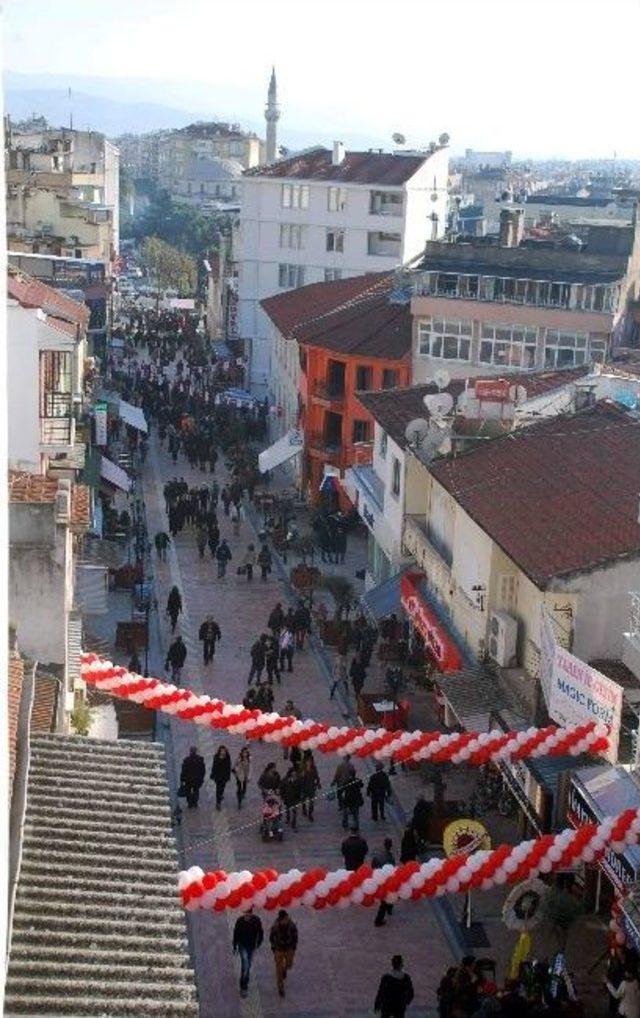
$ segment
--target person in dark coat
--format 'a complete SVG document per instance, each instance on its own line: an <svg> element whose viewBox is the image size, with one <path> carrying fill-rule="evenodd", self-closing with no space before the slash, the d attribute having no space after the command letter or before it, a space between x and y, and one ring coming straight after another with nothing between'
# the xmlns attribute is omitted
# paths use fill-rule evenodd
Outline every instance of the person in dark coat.
<svg viewBox="0 0 640 1018"><path fill-rule="evenodd" d="M344 788L342 792L342 824L345 831L350 825L352 831L359 831L359 811L364 802L362 794L363 782L359 779L354 777ZM349 825L349 819L352 823Z"/></svg>
<svg viewBox="0 0 640 1018"><path fill-rule="evenodd" d="M412 822L414 828L417 834L425 841L428 835L429 825L432 812L432 805L425 799L424 795L420 794L415 804L413 813Z"/></svg>
<svg viewBox="0 0 640 1018"><path fill-rule="evenodd" d="M384 809L386 801L391 798L392 791L392 787L388 776L384 770L384 766L381 762L377 762L375 766L375 770L374 774L370 776L367 786L367 795L371 798L372 818L376 822L379 818L385 821L385 814Z"/></svg>
<svg viewBox="0 0 640 1018"><path fill-rule="evenodd" d="M379 1012L382 1018L404 1018L407 1009L414 997L414 991L411 978L404 972L402 955L394 955L391 960L391 972L384 975L381 979L374 1004L374 1012Z"/></svg>
<svg viewBox="0 0 640 1018"><path fill-rule="evenodd" d="M170 645L165 663L165 670L171 671L172 681L176 684L180 683L182 669L186 659L187 653L187 649L181 636L178 636L174 642Z"/></svg>
<svg viewBox="0 0 640 1018"><path fill-rule="evenodd" d="M264 797L271 791L279 792L281 781L280 775L274 762L270 762L266 766L259 778L257 783Z"/></svg>
<svg viewBox="0 0 640 1018"><path fill-rule="evenodd" d="M297 826L297 808L302 796L302 787L301 776L295 766L291 766L284 776L280 785L280 792L286 811L286 823L291 825L292 829L295 830Z"/></svg>
<svg viewBox="0 0 640 1018"><path fill-rule="evenodd" d="M223 539L217 548L215 555L218 567L218 578L225 578L228 563L232 558L232 554L225 539Z"/></svg>
<svg viewBox="0 0 640 1018"><path fill-rule="evenodd" d="M364 686L366 678L366 669L363 664L359 653L353 657L349 671L356 702Z"/></svg>
<svg viewBox="0 0 640 1018"><path fill-rule="evenodd" d="M224 795L225 788L231 776L231 760L230 755L225 746L220 746L214 755L211 772L211 778L214 782L216 787L216 809L220 811Z"/></svg>
<svg viewBox="0 0 640 1018"><path fill-rule="evenodd" d="M311 616L307 607L301 602L295 610L294 617L294 629L296 641L296 649L300 650L304 650L304 643L306 635L310 632L311 626Z"/></svg>
<svg viewBox="0 0 640 1018"><path fill-rule="evenodd" d="M400 862L403 863L416 860L418 856L418 842L415 831L411 823L405 829L401 841L400 858Z"/></svg>
<svg viewBox="0 0 640 1018"><path fill-rule="evenodd" d="M206 667L212 661L215 653L216 642L221 639L221 630L212 615L207 615L200 627L199 632L199 638L203 645L203 662Z"/></svg>
<svg viewBox="0 0 640 1018"><path fill-rule="evenodd" d="M285 615L280 602L278 602L270 613L267 624L269 629L271 630L274 635L278 635L283 626L285 619Z"/></svg>
<svg viewBox="0 0 640 1018"><path fill-rule="evenodd" d="M288 972L293 966L294 958L298 942L298 931L296 925L285 910L280 910L277 918L270 932L270 943L274 956L277 985L280 997L285 997L285 982Z"/></svg>
<svg viewBox="0 0 640 1018"><path fill-rule="evenodd" d="M244 998L247 994L253 953L262 945L264 937L262 924L258 916L253 913L253 909L249 909L246 913L240 915L236 921L233 934L233 953L239 953L241 965L240 984L240 993Z"/></svg>
<svg viewBox="0 0 640 1018"><path fill-rule="evenodd" d="M257 684L259 685L265 665L266 650L265 648L267 637L263 633L260 638L254 642L250 650L251 666L248 681L250 687L255 676Z"/></svg>
<svg viewBox="0 0 640 1018"><path fill-rule="evenodd" d="M204 781L206 771L203 757L197 751L197 747L191 747L188 756L184 758L181 769L180 783L185 793L188 808L197 808L198 804L200 789Z"/></svg>
<svg viewBox="0 0 640 1018"><path fill-rule="evenodd" d="M396 860L393 850L393 844L391 838L385 838L382 849L373 856L371 864L373 869L380 868L386 865L395 865ZM393 914L393 905L382 899L379 905L374 924L378 928L386 923L385 916Z"/></svg>
<svg viewBox="0 0 640 1018"><path fill-rule="evenodd" d="M171 631L174 632L175 630L179 614L183 609L181 596L177 586L173 586L169 594L167 602L167 613L169 616L171 623Z"/></svg>
<svg viewBox="0 0 640 1018"><path fill-rule="evenodd" d="M352 832L342 842L341 849L345 863L345 868L350 871L355 871L364 863L368 850L368 845L365 839L357 832Z"/></svg>
<svg viewBox="0 0 640 1018"><path fill-rule="evenodd" d="M317 792L321 787L318 771L310 751L309 756L303 755L301 770L302 814L312 822L314 819L314 813L315 799Z"/></svg>

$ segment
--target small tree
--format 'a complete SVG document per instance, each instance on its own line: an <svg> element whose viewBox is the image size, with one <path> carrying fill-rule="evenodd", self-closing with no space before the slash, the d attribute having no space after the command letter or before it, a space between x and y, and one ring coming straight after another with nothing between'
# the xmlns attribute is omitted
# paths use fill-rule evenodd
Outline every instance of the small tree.
<svg viewBox="0 0 640 1018"><path fill-rule="evenodd" d="M73 729L76 734L84 736L88 736L93 720L93 712L85 700L79 702L70 715L70 722Z"/></svg>
<svg viewBox="0 0 640 1018"><path fill-rule="evenodd" d="M307 559L313 564L315 559L316 545L313 536L310 534L298 534L292 538L289 544L289 549L301 559L303 565L307 565Z"/></svg>
<svg viewBox="0 0 640 1018"><path fill-rule="evenodd" d="M570 930L582 914L583 910L579 901L569 892L563 888L553 887L545 896L543 902L543 910L545 917L549 922L557 938L559 952L565 953Z"/></svg>
<svg viewBox="0 0 640 1018"><path fill-rule="evenodd" d="M141 253L143 263L162 289L172 288L178 291L181 296L191 296L195 291L197 284L197 269L195 260L190 256L172 247L160 238L152 236L145 239Z"/></svg>

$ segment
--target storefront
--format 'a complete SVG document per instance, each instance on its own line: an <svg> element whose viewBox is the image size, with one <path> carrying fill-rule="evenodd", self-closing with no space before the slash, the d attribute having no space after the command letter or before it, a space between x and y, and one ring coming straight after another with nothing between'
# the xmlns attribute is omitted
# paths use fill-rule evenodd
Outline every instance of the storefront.
<svg viewBox="0 0 640 1018"><path fill-rule="evenodd" d="M629 808L637 808L640 804L640 786L631 774L621 768L606 765L581 769L573 775L570 787L567 816L574 828L585 823L600 822L607 816L613 816ZM640 847L630 846L621 853L608 849L597 863L585 866L584 875L584 895L587 906L594 911L609 912L616 894L627 896L636 886L640 877ZM640 933L637 926L638 918L631 897L627 905L623 905L625 930L629 925L629 939L636 939L640 944Z"/></svg>
<svg viewBox="0 0 640 1018"><path fill-rule="evenodd" d="M407 572L402 575L400 584L401 606L415 631L424 643L424 647L438 671L442 673L457 672L464 666L463 657L456 643L430 603L423 585L424 574L417 572Z"/></svg>

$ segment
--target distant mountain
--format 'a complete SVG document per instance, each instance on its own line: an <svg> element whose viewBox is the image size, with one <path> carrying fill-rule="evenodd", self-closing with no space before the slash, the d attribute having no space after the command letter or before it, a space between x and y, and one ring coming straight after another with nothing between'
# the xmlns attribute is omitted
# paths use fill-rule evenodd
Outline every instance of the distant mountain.
<svg viewBox="0 0 640 1018"><path fill-rule="evenodd" d="M203 85L136 79L129 80L20 73L8 71L4 73L5 111L15 119L25 119L33 114L42 115L54 126L68 126L71 109L75 128L99 130L111 138L127 132L140 133L163 128L178 128L197 120L221 120L240 123L244 129L254 131L263 137L265 129L264 121L255 116L255 109L260 110L262 103L255 104L253 96L234 85L224 89L225 103L207 103L207 87ZM328 126L328 130L315 131L312 125L299 126L303 120L299 111L288 111L285 105L281 122L280 143L295 151L316 144L330 145L338 137L350 148L388 147L391 140Z"/></svg>

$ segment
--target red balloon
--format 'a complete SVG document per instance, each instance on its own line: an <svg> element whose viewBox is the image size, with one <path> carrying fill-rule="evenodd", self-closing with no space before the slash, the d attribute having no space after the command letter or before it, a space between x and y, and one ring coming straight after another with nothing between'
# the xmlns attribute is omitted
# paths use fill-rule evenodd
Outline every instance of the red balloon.
<svg viewBox="0 0 640 1018"><path fill-rule="evenodd" d="M214 911L218 912L222 912L226 909L227 905L227 899L218 899L213 906Z"/></svg>

